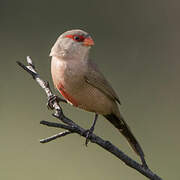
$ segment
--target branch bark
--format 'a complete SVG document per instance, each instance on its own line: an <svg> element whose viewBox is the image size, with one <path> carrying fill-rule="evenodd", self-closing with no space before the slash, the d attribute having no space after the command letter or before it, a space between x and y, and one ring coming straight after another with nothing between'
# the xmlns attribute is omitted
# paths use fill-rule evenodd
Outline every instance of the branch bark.
<svg viewBox="0 0 180 180"><path fill-rule="evenodd" d="M67 130L47 138L40 140L41 143L46 143L55 139L63 137L69 134L75 133L80 135L86 138L88 132L73 121L64 115L62 109L59 105L58 101L55 99L52 103L52 108L54 109L54 113L53 116L60 120L63 123L57 123L45 121L42 121L39 123L50 127L54 127L59 128ZM128 166L134 169L148 178L152 180L161 180L163 179L154 173L148 168L144 168L142 165L131 158L124 153L109 141L105 140L98 136L94 134L93 133L89 140L93 143L94 143L111 153L122 161ZM40 86L45 92L48 100L55 96L52 92L47 81L42 80L36 70L35 66L32 61L30 57L27 57L27 61L28 65L26 66L20 62L18 61L17 60L17 64L21 67L33 77L33 78ZM65 102L62 98L58 98L60 101Z"/></svg>

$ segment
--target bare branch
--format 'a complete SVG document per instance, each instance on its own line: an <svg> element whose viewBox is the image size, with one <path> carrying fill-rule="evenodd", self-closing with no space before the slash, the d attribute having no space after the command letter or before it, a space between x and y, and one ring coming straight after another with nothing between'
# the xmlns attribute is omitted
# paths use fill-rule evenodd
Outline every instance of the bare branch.
<svg viewBox="0 0 180 180"><path fill-rule="evenodd" d="M69 134L72 134L72 132L68 131L63 131L65 132L61 132L59 133L54 135L47 138L43 139L40 140L40 143L46 143L61 137L63 137Z"/></svg>
<svg viewBox="0 0 180 180"><path fill-rule="evenodd" d="M70 119L66 117L63 113L62 109L59 105L57 100L55 99L52 103L52 108L54 108L55 113L52 115L55 117L65 124L45 121L41 121L40 123L44 125L46 125L50 127L53 127L60 128L68 130L47 138L40 141L41 143L45 143L72 133L76 133L86 138L88 132ZM143 167L141 164L132 159L110 142L102 139L102 138L94 134L93 133L89 140L93 143L97 144L98 145L109 152L121 160L128 166L136 170L148 178L152 180L163 180L159 176L154 173L148 168ZM40 78L30 57L27 57L27 60L28 66L26 66L20 62L17 62L19 66L20 66L32 76L45 92L47 97L47 99L49 99L55 96L52 92L49 86L49 83L45 81ZM65 102L63 99L62 102L64 101ZM60 100L61 102L61 97Z"/></svg>

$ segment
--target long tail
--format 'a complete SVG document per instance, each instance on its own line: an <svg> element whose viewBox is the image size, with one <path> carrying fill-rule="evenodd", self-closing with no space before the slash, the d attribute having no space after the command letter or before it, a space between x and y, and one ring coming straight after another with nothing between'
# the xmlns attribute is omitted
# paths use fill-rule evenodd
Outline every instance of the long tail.
<svg viewBox="0 0 180 180"><path fill-rule="evenodd" d="M123 117L119 118L115 115L114 114L110 114L108 115L104 115L104 117L110 121L124 136L126 138L133 149L140 157L144 166L147 167L147 165L144 158L144 153L140 145L133 134L128 126L124 120Z"/></svg>

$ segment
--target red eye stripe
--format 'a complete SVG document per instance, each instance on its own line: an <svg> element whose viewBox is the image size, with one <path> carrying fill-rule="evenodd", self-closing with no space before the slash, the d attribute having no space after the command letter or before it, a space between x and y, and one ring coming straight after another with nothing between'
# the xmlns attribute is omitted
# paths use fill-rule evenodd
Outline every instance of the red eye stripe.
<svg viewBox="0 0 180 180"><path fill-rule="evenodd" d="M83 42L85 38L84 37L83 35L67 35L64 37L70 38L78 42Z"/></svg>

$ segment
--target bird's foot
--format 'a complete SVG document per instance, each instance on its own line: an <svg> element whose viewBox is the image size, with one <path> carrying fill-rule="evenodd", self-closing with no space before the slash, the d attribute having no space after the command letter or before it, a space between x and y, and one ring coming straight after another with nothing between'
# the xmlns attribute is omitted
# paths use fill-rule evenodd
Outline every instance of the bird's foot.
<svg viewBox="0 0 180 180"><path fill-rule="evenodd" d="M47 108L53 110L54 109L53 105L54 101L60 102L58 101L58 97L54 95L52 97L51 95L48 99L47 106Z"/></svg>
<svg viewBox="0 0 180 180"><path fill-rule="evenodd" d="M58 102L56 103L63 102L67 103L67 101L55 95L53 95L49 97L48 100L47 104L47 108L53 110L54 109L53 105L54 101Z"/></svg>
<svg viewBox="0 0 180 180"><path fill-rule="evenodd" d="M143 156L143 159L141 156L142 166L146 169L148 169L148 166Z"/></svg>
<svg viewBox="0 0 180 180"><path fill-rule="evenodd" d="M95 126L98 116L98 114L95 114L95 118L92 125L90 129L85 131L86 135L86 139L85 143L86 147L93 133Z"/></svg>
<svg viewBox="0 0 180 180"><path fill-rule="evenodd" d="M86 135L86 139L85 144L87 146L91 137L93 133L94 129L92 126L91 128L85 131Z"/></svg>

